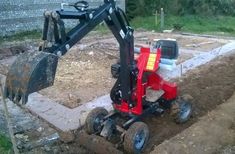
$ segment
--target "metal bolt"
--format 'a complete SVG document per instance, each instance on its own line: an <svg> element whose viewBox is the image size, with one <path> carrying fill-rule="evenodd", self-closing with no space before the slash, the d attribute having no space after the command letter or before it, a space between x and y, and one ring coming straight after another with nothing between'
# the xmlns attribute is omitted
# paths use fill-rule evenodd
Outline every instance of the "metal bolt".
<svg viewBox="0 0 235 154"><path fill-rule="evenodd" d="M93 14L91 12L89 15L90 20L91 19L93 18Z"/></svg>
<svg viewBox="0 0 235 154"><path fill-rule="evenodd" d="M53 11L51 14L53 18L55 18L57 21L59 19L59 15L55 12Z"/></svg>
<svg viewBox="0 0 235 154"><path fill-rule="evenodd" d="M60 51L58 51L57 54L57 56L61 57L62 56L62 52Z"/></svg>
<svg viewBox="0 0 235 154"><path fill-rule="evenodd" d="M66 46L66 50L69 50L70 49L70 45L68 44L66 44L65 48Z"/></svg>
<svg viewBox="0 0 235 154"><path fill-rule="evenodd" d="M109 14L112 14L113 10L111 7L109 10Z"/></svg>
<svg viewBox="0 0 235 154"><path fill-rule="evenodd" d="M45 17L49 17L51 15L51 11L45 11L44 14Z"/></svg>

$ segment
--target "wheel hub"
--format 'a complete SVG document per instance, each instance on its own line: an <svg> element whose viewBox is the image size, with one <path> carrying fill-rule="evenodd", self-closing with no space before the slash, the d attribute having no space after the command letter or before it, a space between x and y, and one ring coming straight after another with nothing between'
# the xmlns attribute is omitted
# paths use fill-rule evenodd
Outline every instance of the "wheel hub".
<svg viewBox="0 0 235 154"><path fill-rule="evenodd" d="M145 142L146 136L145 132L142 130L142 131L136 134L135 139L135 143L134 141L135 145L135 148L139 150L140 149L142 148Z"/></svg>
<svg viewBox="0 0 235 154"><path fill-rule="evenodd" d="M97 116L94 121L94 130L99 131L101 131L101 124L103 120L101 120L105 117L101 115L99 116Z"/></svg>
<svg viewBox="0 0 235 154"><path fill-rule="evenodd" d="M191 112L191 108L189 104L185 103L182 103L180 106L180 114L179 112L181 119L186 119Z"/></svg>

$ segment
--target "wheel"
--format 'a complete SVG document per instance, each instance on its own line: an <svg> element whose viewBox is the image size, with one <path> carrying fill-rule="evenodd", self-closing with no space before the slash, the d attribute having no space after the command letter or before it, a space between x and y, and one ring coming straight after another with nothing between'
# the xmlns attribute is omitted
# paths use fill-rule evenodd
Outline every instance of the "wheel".
<svg viewBox="0 0 235 154"><path fill-rule="evenodd" d="M93 134L97 132L101 132L102 128L102 123L105 116L108 115L108 111L104 108L100 107L96 107L98 108L93 109L88 115L86 119L85 125L85 129L88 134Z"/></svg>
<svg viewBox="0 0 235 154"><path fill-rule="evenodd" d="M173 103L175 104L172 105L173 107L176 112L174 115L175 115L175 122L178 123L184 123L188 121L192 114L192 107L191 103L188 102L184 100L180 100Z"/></svg>
<svg viewBox="0 0 235 154"><path fill-rule="evenodd" d="M127 131L124 137L124 149L129 153L140 153L145 147L148 141L149 135L149 131L148 127L145 123L141 122L136 122L132 124Z"/></svg>

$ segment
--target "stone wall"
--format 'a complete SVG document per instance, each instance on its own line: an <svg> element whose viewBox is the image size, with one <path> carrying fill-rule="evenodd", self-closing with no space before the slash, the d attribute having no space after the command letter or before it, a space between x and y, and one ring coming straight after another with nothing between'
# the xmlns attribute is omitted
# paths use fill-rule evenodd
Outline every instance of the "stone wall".
<svg viewBox="0 0 235 154"><path fill-rule="evenodd" d="M38 29L42 29L43 21L43 12L46 10L53 10L60 9L60 3L63 2L75 2L79 0L0 0L0 36L12 35L13 34L24 31L28 31ZM91 7L96 7L103 3L103 0L87 0L89 3ZM125 0L117 0L117 5L123 9L125 10Z"/></svg>

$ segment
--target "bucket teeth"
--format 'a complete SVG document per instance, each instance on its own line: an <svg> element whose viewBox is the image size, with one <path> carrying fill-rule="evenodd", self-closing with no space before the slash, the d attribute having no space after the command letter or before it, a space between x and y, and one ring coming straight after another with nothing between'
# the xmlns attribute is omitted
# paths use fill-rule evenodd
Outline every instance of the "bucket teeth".
<svg viewBox="0 0 235 154"><path fill-rule="evenodd" d="M17 92L15 93L14 91L7 88L5 88L4 91L4 96L5 98L9 98L9 100L13 101L15 104L16 101L14 100L18 99L16 100L20 99L19 93Z"/></svg>
<svg viewBox="0 0 235 154"><path fill-rule="evenodd" d="M5 97L3 98L7 98L9 95L9 93L7 87L5 85L4 89L3 93L4 92L3 96Z"/></svg>
<svg viewBox="0 0 235 154"><path fill-rule="evenodd" d="M21 100L22 105L25 105L26 104L28 100L28 96L25 94L23 94L18 88L16 91L10 90L6 88L5 87L4 96L5 98L9 98L9 100L10 100L16 104L19 104Z"/></svg>
<svg viewBox="0 0 235 154"><path fill-rule="evenodd" d="M19 103L21 99L20 91L19 88L16 92L15 96L14 101L16 104L20 104Z"/></svg>
<svg viewBox="0 0 235 154"><path fill-rule="evenodd" d="M17 88L14 92L14 90L10 90L6 88L4 90L4 98L7 98L16 104L19 104L22 99L22 103L23 105L26 104L27 101L26 96L25 94L21 94L23 93L18 89Z"/></svg>
<svg viewBox="0 0 235 154"><path fill-rule="evenodd" d="M16 98L15 103L19 104L20 100L21 100L21 96L18 95Z"/></svg>
<svg viewBox="0 0 235 154"><path fill-rule="evenodd" d="M8 96L11 101L12 99L13 101L14 97L13 91L10 91L9 94L9 96Z"/></svg>
<svg viewBox="0 0 235 154"><path fill-rule="evenodd" d="M23 95L22 98L22 104L25 105L26 104L28 100L28 96L27 95Z"/></svg>
<svg viewBox="0 0 235 154"><path fill-rule="evenodd" d="M8 72L6 80L4 92L5 98L8 98L15 103L19 104L21 100L22 104L26 104L28 100L28 95L32 93L48 87L53 85L57 66L58 61L58 57L56 55L48 53L42 52L26 52L22 54L21 54L12 65Z"/></svg>

